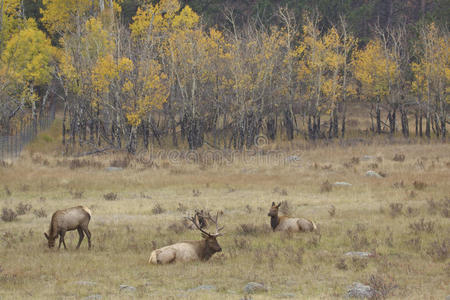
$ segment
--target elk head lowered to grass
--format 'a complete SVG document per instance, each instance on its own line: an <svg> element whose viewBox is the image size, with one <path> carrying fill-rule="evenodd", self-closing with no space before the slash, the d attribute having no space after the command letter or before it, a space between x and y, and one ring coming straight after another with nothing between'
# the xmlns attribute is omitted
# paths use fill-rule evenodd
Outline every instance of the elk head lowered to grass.
<svg viewBox="0 0 450 300"><path fill-rule="evenodd" d="M316 224L312 221L302 218L293 218L286 216L278 216L278 211L281 204L276 205L275 202L272 202L272 205L268 214L271 218L271 221L270 221L273 231L290 231L294 232L311 231L316 230L317 228Z"/></svg>
<svg viewBox="0 0 450 300"><path fill-rule="evenodd" d="M191 221L194 225L202 234L203 240L199 241L184 241L157 249L152 252L149 259L149 263L156 264L166 264L176 262L185 262L197 260L204 261L209 260L211 256L217 252L221 252L222 250L216 238L223 234L219 232L225 227L219 227L217 220L219 215L217 212L216 218L208 217L209 220L216 225L216 233L213 234L209 233L200 227L195 218L197 216L186 218Z"/></svg>
<svg viewBox="0 0 450 300"><path fill-rule="evenodd" d="M66 250L67 248L64 239L65 234L67 231L78 230L79 236L79 240L76 248L78 249L84 237L84 232L88 239L88 244L89 250L91 247L91 234L88 228L89 223L91 218L91 212L88 207L83 206L79 206L61 210L57 210L52 216L51 222L50 224L49 233L43 233L48 241L48 247L52 249L55 245L55 241L59 234L60 237L59 242L59 249L62 242Z"/></svg>

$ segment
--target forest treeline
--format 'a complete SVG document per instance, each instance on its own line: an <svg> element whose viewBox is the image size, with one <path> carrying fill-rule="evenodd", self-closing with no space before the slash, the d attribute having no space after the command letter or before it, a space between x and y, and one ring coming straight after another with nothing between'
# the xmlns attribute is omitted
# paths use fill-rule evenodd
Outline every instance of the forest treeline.
<svg viewBox="0 0 450 300"><path fill-rule="evenodd" d="M275 1L214 1L52 0L32 1L0 0L0 132L12 135L26 115L36 122L52 101L60 103L62 114L62 142L68 151L76 147L127 149L132 154L142 147L147 149L152 140L159 144L168 141L176 147L187 142L190 149L197 149L206 143L213 147L241 149L254 145L255 138L262 134L272 141L279 137L290 140L299 135L309 140L345 137L348 111L355 102L366 105L374 134L401 132L406 138L413 132L418 136L445 138L450 104L450 68L448 24L442 15L448 7L444 1L282 1L275 6Z"/></svg>

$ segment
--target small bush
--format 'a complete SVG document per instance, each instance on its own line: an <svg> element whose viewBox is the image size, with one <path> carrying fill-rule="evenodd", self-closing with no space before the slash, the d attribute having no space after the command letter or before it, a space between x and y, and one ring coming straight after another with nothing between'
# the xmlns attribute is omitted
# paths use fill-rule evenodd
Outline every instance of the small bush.
<svg viewBox="0 0 450 300"><path fill-rule="evenodd" d="M370 244L366 234L367 229L366 229L364 225L360 224L356 224L356 229L347 231L347 236L350 240L352 247L352 249L357 251L367 249Z"/></svg>
<svg viewBox="0 0 450 300"><path fill-rule="evenodd" d="M84 166L81 160L77 159L73 159L75 160L70 161L69 168L71 169L75 169L80 168Z"/></svg>
<svg viewBox="0 0 450 300"><path fill-rule="evenodd" d="M321 238L321 234L316 231L315 234L310 236L306 244L309 248L317 248L319 245Z"/></svg>
<svg viewBox="0 0 450 300"><path fill-rule="evenodd" d="M149 195L147 195L143 192L141 192L140 195L141 198L146 199L151 199L153 198Z"/></svg>
<svg viewBox="0 0 450 300"><path fill-rule="evenodd" d="M352 263L352 268L356 271L361 271L365 269L368 265L368 259L364 258L353 257L351 261Z"/></svg>
<svg viewBox="0 0 450 300"><path fill-rule="evenodd" d="M321 186L320 190L322 193L327 192L331 192L333 187L331 183L327 180L321 184Z"/></svg>
<svg viewBox="0 0 450 300"><path fill-rule="evenodd" d="M335 265L337 269L342 270L348 270L348 267L345 261L346 260L342 258L335 264L337 265Z"/></svg>
<svg viewBox="0 0 450 300"><path fill-rule="evenodd" d="M103 196L105 200L110 201L114 201L118 199L118 197L117 193L111 192L109 193L103 195Z"/></svg>
<svg viewBox="0 0 450 300"><path fill-rule="evenodd" d="M246 224L240 224L240 225L237 230L239 235L251 235L255 236L261 234L269 233L271 230L270 226L269 226L266 224L259 226L252 224L248 223Z"/></svg>
<svg viewBox="0 0 450 300"><path fill-rule="evenodd" d="M29 212L32 208L32 205L30 204L25 204L21 202L17 205L16 210L17 215L24 215Z"/></svg>
<svg viewBox="0 0 450 300"><path fill-rule="evenodd" d="M253 210L251 206L247 204L245 208L246 212L249 214L251 214Z"/></svg>
<svg viewBox="0 0 450 300"><path fill-rule="evenodd" d="M99 169L104 167L105 166L101 163L96 161L90 160L89 160L74 159L69 161L69 168L73 170L75 169L87 167L97 168ZM61 162L59 162L58 160L57 165L62 165L66 163L65 161Z"/></svg>
<svg viewBox="0 0 450 300"><path fill-rule="evenodd" d="M155 204L151 211L152 211L153 214L161 214L165 212L166 210L158 203L156 204Z"/></svg>
<svg viewBox="0 0 450 300"><path fill-rule="evenodd" d="M446 218L450 218L450 209L449 209L445 207L444 207L441 212L441 215Z"/></svg>
<svg viewBox="0 0 450 300"><path fill-rule="evenodd" d="M416 236L416 237L409 239L406 243L408 246L417 251L420 251L422 248L422 240L420 236Z"/></svg>
<svg viewBox="0 0 450 300"><path fill-rule="evenodd" d="M125 157L121 159L119 158L111 161L110 164L111 167L126 168L129 166L131 161L129 157Z"/></svg>
<svg viewBox="0 0 450 300"><path fill-rule="evenodd" d="M278 188L280 187L276 187L273 189L273 193L278 193L278 194L283 196L287 196L288 194L287 190L283 188L284 189Z"/></svg>
<svg viewBox="0 0 450 300"><path fill-rule="evenodd" d="M176 210L179 212L185 213L186 212L188 208L186 206L179 202Z"/></svg>
<svg viewBox="0 0 450 300"><path fill-rule="evenodd" d="M394 248L394 240L393 233L392 231L390 232L389 233L388 237L386 237L385 242L385 243L387 246L392 248L393 246Z"/></svg>
<svg viewBox="0 0 450 300"><path fill-rule="evenodd" d="M413 217L417 216L419 212L418 209L410 207L409 205L406 209L406 215L409 217Z"/></svg>
<svg viewBox="0 0 450 300"><path fill-rule="evenodd" d="M450 207L450 198L446 196L446 198L439 200L441 201L436 201L432 199L427 199L428 209L429 214L434 215L440 211L442 216L446 218L449 218L450 212L449 213Z"/></svg>
<svg viewBox="0 0 450 300"><path fill-rule="evenodd" d="M368 284L371 287L375 290L375 295L372 299L385 299L391 294L394 289L398 287L398 286L395 282L394 278L391 277L387 278L383 277L385 276L377 275L370 275Z"/></svg>
<svg viewBox="0 0 450 300"><path fill-rule="evenodd" d="M441 242L437 241L432 242L428 250L427 249L427 254L431 256L434 259L438 261L444 261L449 257L449 253L450 239L448 239Z"/></svg>
<svg viewBox="0 0 450 300"><path fill-rule="evenodd" d="M428 185L424 182L419 181L415 181L414 180L413 185L416 190L424 190L427 186Z"/></svg>
<svg viewBox="0 0 450 300"><path fill-rule="evenodd" d="M197 197L201 195L201 192L197 189L193 189L192 193L193 195L193 197Z"/></svg>
<svg viewBox="0 0 450 300"><path fill-rule="evenodd" d="M239 231L240 234L247 235L256 235L258 232L258 227L253 224L240 224Z"/></svg>
<svg viewBox="0 0 450 300"><path fill-rule="evenodd" d="M329 208L328 212L330 216L330 217L334 217L336 213L336 209L334 205L331 205L330 210Z"/></svg>
<svg viewBox="0 0 450 300"><path fill-rule="evenodd" d="M417 234L417 233L421 232L432 233L434 232L435 224L433 221L425 221L423 217L420 221L411 223L409 224L409 228Z"/></svg>
<svg viewBox="0 0 450 300"><path fill-rule="evenodd" d="M332 164L327 164L329 165L325 165L321 166L321 169L324 170L331 170L332 168Z"/></svg>
<svg viewBox="0 0 450 300"><path fill-rule="evenodd" d="M22 192L28 192L30 189L30 185L26 184L22 184L20 188Z"/></svg>
<svg viewBox="0 0 450 300"><path fill-rule="evenodd" d="M9 208L3 208L2 211L1 219L5 222L11 222L17 219L17 213L13 210Z"/></svg>
<svg viewBox="0 0 450 300"><path fill-rule="evenodd" d="M377 173L382 177L384 178L387 177L388 174L386 172L380 171Z"/></svg>
<svg viewBox="0 0 450 300"><path fill-rule="evenodd" d="M410 199L414 199L417 195L417 193L415 191L411 190L408 194L407 192L407 197Z"/></svg>
<svg viewBox="0 0 450 300"><path fill-rule="evenodd" d="M34 210L33 213L37 218L45 218L47 217L47 213L46 212L43 208L39 208L41 209Z"/></svg>
<svg viewBox="0 0 450 300"><path fill-rule="evenodd" d="M371 169L377 169L379 167L377 163L371 163L367 166Z"/></svg>
<svg viewBox="0 0 450 300"><path fill-rule="evenodd" d="M242 239L234 237L234 245L237 249L246 250L250 250L251 248L250 242L247 239L243 238Z"/></svg>
<svg viewBox="0 0 450 300"><path fill-rule="evenodd" d="M4 188L6 194L9 198L12 194L12 193L7 185L5 185Z"/></svg>
<svg viewBox="0 0 450 300"><path fill-rule="evenodd" d="M404 188L405 185L404 184L403 180L399 182L395 182L393 185L393 188L400 189L400 188Z"/></svg>
<svg viewBox="0 0 450 300"><path fill-rule="evenodd" d="M390 214L392 217L396 217L402 214L403 204L401 203L392 203L389 205L390 209Z"/></svg>
<svg viewBox="0 0 450 300"><path fill-rule="evenodd" d="M84 191L74 191L76 192L71 192L73 199L81 199L83 197Z"/></svg>
<svg viewBox="0 0 450 300"><path fill-rule="evenodd" d="M360 163L360 159L357 157L352 157L352 160L351 158L350 163L356 165Z"/></svg>
<svg viewBox="0 0 450 300"><path fill-rule="evenodd" d="M393 160L399 162L403 162L405 159L405 155L403 154L395 154Z"/></svg>
<svg viewBox="0 0 450 300"><path fill-rule="evenodd" d="M289 262L298 265L302 265L304 260L303 257L305 252L304 248L301 247L296 249L292 248L286 250L288 250L286 254L286 255L288 258ZM274 251L275 256L276 255L276 251ZM274 257L274 255L269 255L272 257Z"/></svg>

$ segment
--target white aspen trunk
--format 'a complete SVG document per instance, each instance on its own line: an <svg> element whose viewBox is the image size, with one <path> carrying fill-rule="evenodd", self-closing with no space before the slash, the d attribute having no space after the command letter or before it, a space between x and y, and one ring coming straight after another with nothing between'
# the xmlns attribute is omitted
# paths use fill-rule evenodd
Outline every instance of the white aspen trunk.
<svg viewBox="0 0 450 300"><path fill-rule="evenodd" d="M99 4L100 12L103 12L105 6L104 1L105 0L99 0Z"/></svg>

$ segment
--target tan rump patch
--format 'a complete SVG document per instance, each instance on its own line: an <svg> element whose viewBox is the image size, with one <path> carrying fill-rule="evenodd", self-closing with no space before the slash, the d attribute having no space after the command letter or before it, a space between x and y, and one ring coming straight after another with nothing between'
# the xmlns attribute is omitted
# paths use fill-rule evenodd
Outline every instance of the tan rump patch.
<svg viewBox="0 0 450 300"><path fill-rule="evenodd" d="M85 211L92 217L92 215L91 211L88 207L84 206L82 206L82 209Z"/></svg>

